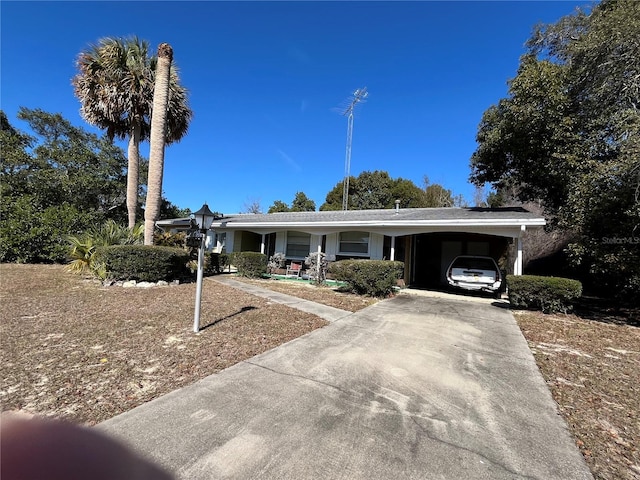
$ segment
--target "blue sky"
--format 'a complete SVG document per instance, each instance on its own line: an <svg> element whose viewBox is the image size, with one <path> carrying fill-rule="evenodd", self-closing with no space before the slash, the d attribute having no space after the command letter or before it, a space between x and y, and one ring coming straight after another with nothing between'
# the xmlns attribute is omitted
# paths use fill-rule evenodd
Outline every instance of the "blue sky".
<svg viewBox="0 0 640 480"><path fill-rule="evenodd" d="M320 207L329 191L344 178L347 118L340 115L353 91L366 86L370 94L365 103L356 106L350 172L354 177L363 171L381 170L423 186L424 175L472 202L474 189L468 182L470 157L476 148L475 137L483 111L507 94L507 80L514 76L527 39L536 23L553 23L589 1L353 2L270 2L166 1L0 2L1 28L1 79L0 104L14 126L24 130L27 126L15 117L20 106L61 114L74 124L99 133L82 120L70 81L76 72L75 61L78 53L104 36L121 37L135 35L150 42L153 53L161 41L172 45L183 85L189 90L189 103L195 114L186 138L165 150L164 195L176 206L196 210L206 201L213 210L229 214L244 211L247 205L257 201L265 212L277 199L290 204L298 190L303 192ZM141 154L148 157L149 143L141 145Z"/></svg>

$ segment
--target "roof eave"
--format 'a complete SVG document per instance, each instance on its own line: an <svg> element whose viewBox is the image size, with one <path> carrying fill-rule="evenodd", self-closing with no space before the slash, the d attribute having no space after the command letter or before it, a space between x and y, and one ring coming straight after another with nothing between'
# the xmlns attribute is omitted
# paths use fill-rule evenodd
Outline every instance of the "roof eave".
<svg viewBox="0 0 640 480"><path fill-rule="evenodd" d="M263 228L320 228L343 227L414 227L418 226L422 227L465 226L479 226L488 227L495 226L499 227L510 226L543 226L547 224L544 218L528 218L526 219L485 219L481 220L473 219L440 220L396 221L381 220L375 221L341 221L319 222L315 221L295 222L246 222L222 221L213 223L211 228L254 228L258 227Z"/></svg>

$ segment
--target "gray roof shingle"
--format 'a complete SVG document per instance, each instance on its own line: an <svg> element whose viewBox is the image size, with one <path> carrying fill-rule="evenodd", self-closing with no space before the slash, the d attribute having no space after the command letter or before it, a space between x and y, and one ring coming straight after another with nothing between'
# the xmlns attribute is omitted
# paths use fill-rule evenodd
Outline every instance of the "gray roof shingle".
<svg viewBox="0 0 640 480"><path fill-rule="evenodd" d="M287 212L267 214L238 214L225 216L223 220L229 225L236 223L298 223L317 222L326 223L357 222L361 221L365 223L383 221L387 222L438 221L474 221L509 220L522 220L527 221L540 220L539 216L519 207L513 207L493 209L476 207L468 208L446 207L448 208L413 208L362 210L298 212Z"/></svg>

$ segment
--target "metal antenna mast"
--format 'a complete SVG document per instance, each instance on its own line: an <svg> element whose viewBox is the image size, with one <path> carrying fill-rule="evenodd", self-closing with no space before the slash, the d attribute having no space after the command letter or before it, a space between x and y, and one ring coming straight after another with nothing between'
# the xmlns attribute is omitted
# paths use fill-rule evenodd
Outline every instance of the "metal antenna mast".
<svg viewBox="0 0 640 480"><path fill-rule="evenodd" d="M353 115L354 109L357 103L364 101L368 94L366 86L355 91L348 107L344 110L343 115L348 117L347 139L346 146L345 171L345 175L343 183L343 195L342 210L345 211L348 209L348 199L350 170L351 154L353 125Z"/></svg>

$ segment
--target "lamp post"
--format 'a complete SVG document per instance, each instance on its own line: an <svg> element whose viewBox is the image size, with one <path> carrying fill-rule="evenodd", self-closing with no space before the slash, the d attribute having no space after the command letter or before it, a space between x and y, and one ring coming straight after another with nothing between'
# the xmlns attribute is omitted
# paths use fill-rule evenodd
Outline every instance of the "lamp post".
<svg viewBox="0 0 640 480"><path fill-rule="evenodd" d="M200 324L200 317L202 288L205 244L206 240L206 233L209 229L215 217L214 213L210 211L208 206L205 202L200 210L199 210L193 214L193 218L197 224L201 235L198 257L197 282L194 318L193 329L194 333L199 332Z"/></svg>

